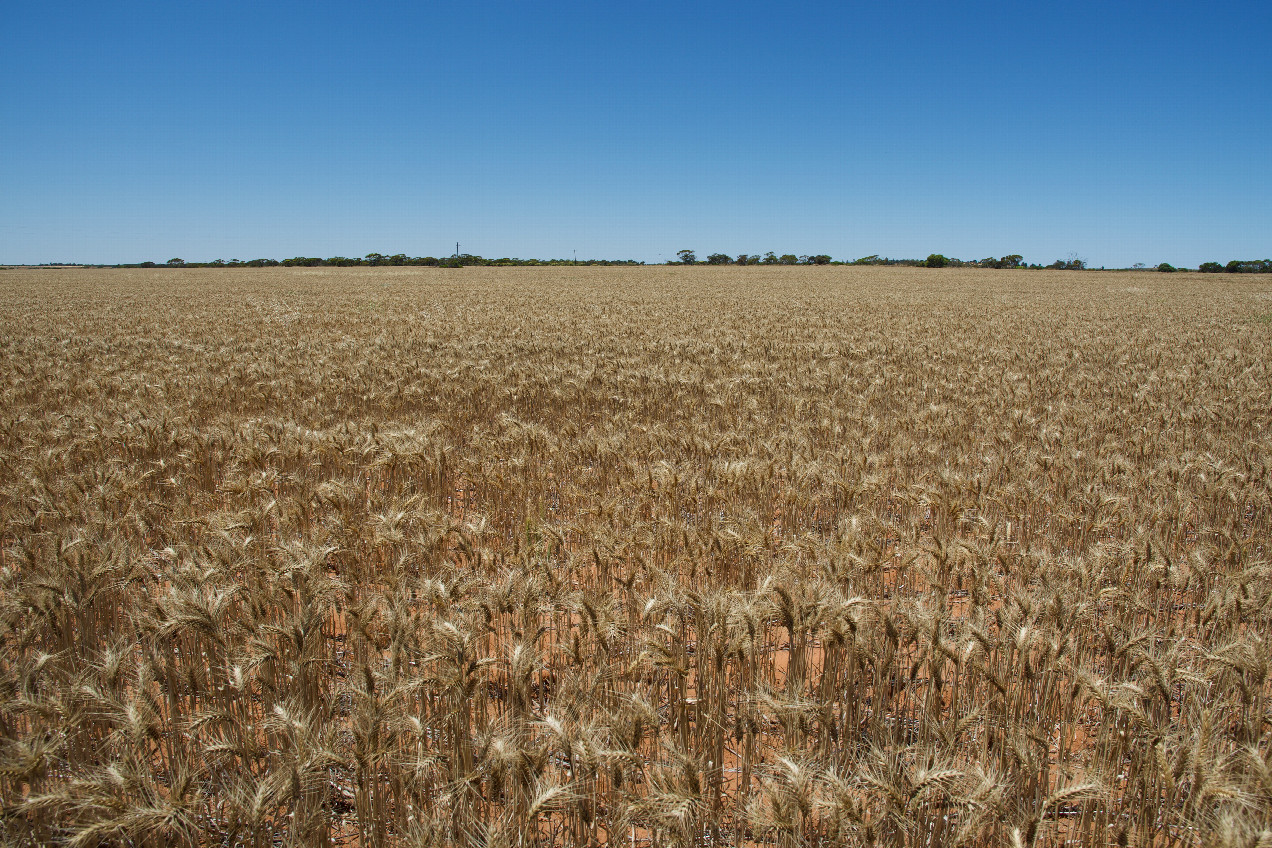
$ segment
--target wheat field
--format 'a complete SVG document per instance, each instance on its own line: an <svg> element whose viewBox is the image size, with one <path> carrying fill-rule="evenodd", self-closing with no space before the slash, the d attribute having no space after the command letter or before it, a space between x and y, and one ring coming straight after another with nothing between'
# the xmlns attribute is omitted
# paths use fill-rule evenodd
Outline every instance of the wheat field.
<svg viewBox="0 0 1272 848"><path fill-rule="evenodd" d="M895 268L563 268L0 271L0 831L5 844L91 846L707 846L1272 845L1272 480L1272 279L1267 276Z"/></svg>

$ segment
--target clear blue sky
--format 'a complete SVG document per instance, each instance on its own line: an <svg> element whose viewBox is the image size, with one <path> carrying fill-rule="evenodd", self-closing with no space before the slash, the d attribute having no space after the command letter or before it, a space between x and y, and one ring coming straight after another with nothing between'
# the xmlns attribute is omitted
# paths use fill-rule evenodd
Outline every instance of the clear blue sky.
<svg viewBox="0 0 1272 848"><path fill-rule="evenodd" d="M845 3L653 2L239 3L10 1L0 16L6 30L0 63L0 263L119 262L398 253L447 256L455 248L486 256L666 259L679 250L919 257L935 251L966 259L1017 252L1041 263L1076 254L1096 266L1167 261L1180 265L1272 256L1272 2L947 2Z"/></svg>

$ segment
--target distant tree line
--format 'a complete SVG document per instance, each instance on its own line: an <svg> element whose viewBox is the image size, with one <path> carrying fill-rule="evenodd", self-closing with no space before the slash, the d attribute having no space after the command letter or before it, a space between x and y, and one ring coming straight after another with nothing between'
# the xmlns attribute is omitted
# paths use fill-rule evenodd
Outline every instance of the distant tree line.
<svg viewBox="0 0 1272 848"><path fill-rule="evenodd" d="M878 255L871 255L852 260L834 260L828 255L777 255L773 252L762 254L741 254L735 257L722 253L709 254L705 261L700 261L694 250L681 250L670 264L747 265L859 265L902 266L936 268L972 268L1058 270L1085 270L1089 267L1086 260L1073 255L1046 265L1026 263L1021 254L1009 254L998 258L988 257L978 260L965 260L934 253L923 259L891 258ZM1198 270L1213 273L1272 273L1272 260L1232 260L1225 265L1215 262L1203 263ZM1163 272L1182 270L1167 263L1162 263L1154 269ZM1134 265L1132 270L1150 270L1143 263Z"/></svg>
<svg viewBox="0 0 1272 848"><path fill-rule="evenodd" d="M646 264L636 260L487 258L471 254L458 254L447 257L413 257L402 254L371 253L361 258L341 257L296 257L280 260L271 259L231 260L218 259L207 262L188 262L178 257L164 263L148 262L111 266L125 268L147 268L166 267L191 268L331 267L419 266L452 268L470 266L632 266ZM1089 268L1086 261L1073 255L1046 265L1026 263L1020 253L974 260L965 260L934 253L923 259L892 258L875 254L852 260L835 260L828 254L804 255L767 253L730 255L723 253L711 253L703 260L698 259L696 250L679 250L669 265L846 265L1016 269L1082 270ZM1197 270L1206 273L1272 273L1272 259L1258 260L1232 260L1225 264L1214 262L1203 262ZM1184 270L1164 262L1152 268L1138 262L1131 270L1155 270L1161 272ZM75 263L46 263L68 265Z"/></svg>
<svg viewBox="0 0 1272 848"><path fill-rule="evenodd" d="M1206 262L1201 264L1198 270L1204 273L1272 273L1272 258L1262 260L1231 260L1225 266L1217 262Z"/></svg>
<svg viewBox="0 0 1272 848"><path fill-rule="evenodd" d="M407 266L441 267L496 266L642 265L646 264L635 260L555 259L487 258L477 255L463 253L446 257L413 257L402 254L387 255L378 253L371 253L362 258L337 256L328 258L312 257L296 257L280 260L264 258L248 260L230 259L218 259L207 262L189 262L180 258L173 258L164 263L146 262L130 265L120 265L115 267L239 268L284 267L352 267Z"/></svg>
<svg viewBox="0 0 1272 848"><path fill-rule="evenodd" d="M704 264L719 265L819 265L836 264L829 255L802 255L786 254L779 256L771 251L765 254L740 254L735 257L722 253L712 253L707 258ZM694 250L682 250L677 252L677 259L667 264L700 264Z"/></svg>
<svg viewBox="0 0 1272 848"><path fill-rule="evenodd" d="M764 254L740 254L735 257L722 253L714 253L707 256L705 262L698 260L695 250L678 250L677 259L667 264L750 265L870 265L926 267L970 267L1005 268L1042 267L1025 265L1022 255L1013 254L998 258L990 257L982 260L968 261L932 253L925 259L906 259L883 257L876 254L853 260L835 260L828 254L809 255L777 254L771 251Z"/></svg>

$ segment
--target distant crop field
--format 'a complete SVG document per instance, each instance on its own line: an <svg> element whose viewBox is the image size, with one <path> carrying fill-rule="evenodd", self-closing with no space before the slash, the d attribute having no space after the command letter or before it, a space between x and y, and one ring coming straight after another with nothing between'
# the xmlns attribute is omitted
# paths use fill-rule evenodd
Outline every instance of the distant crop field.
<svg viewBox="0 0 1272 848"><path fill-rule="evenodd" d="M642 268L0 270L0 838L5 844L94 846L1041 845L1272 845L1272 276L814 267Z"/></svg>

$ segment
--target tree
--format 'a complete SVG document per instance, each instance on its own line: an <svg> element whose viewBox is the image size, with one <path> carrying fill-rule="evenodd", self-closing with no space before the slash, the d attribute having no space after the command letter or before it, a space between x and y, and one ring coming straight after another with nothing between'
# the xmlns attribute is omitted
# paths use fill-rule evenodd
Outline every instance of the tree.
<svg viewBox="0 0 1272 848"><path fill-rule="evenodd" d="M173 258L169 260L165 263L169 266L181 266L185 265L185 260L180 258Z"/></svg>
<svg viewBox="0 0 1272 848"><path fill-rule="evenodd" d="M712 253L707 258L707 263L714 265L730 264L732 261L729 255L721 253Z"/></svg>
<svg viewBox="0 0 1272 848"><path fill-rule="evenodd" d="M1272 260L1232 260L1225 266L1224 270L1228 273L1265 273L1272 272Z"/></svg>
<svg viewBox="0 0 1272 848"><path fill-rule="evenodd" d="M1160 272L1171 273L1169 272L1174 272L1178 269L1166 262L1162 262L1157 266L1156 270Z"/></svg>
<svg viewBox="0 0 1272 848"><path fill-rule="evenodd" d="M1046 268L1058 270L1083 270L1086 266L1086 261L1072 255L1068 260L1057 260Z"/></svg>
<svg viewBox="0 0 1272 848"><path fill-rule="evenodd" d="M828 265L832 262L831 256L823 254L821 255L815 255L810 257L812 264L821 265Z"/></svg>
<svg viewBox="0 0 1272 848"><path fill-rule="evenodd" d="M794 265L798 263L798 256L791 254L786 254L779 257L779 263L786 265Z"/></svg>
<svg viewBox="0 0 1272 848"><path fill-rule="evenodd" d="M1217 262L1205 262L1200 265L1198 271L1205 273L1221 273L1225 268Z"/></svg>
<svg viewBox="0 0 1272 848"><path fill-rule="evenodd" d="M771 251L766 253L761 261L764 264L778 264L779 260L775 253Z"/></svg>
<svg viewBox="0 0 1272 848"><path fill-rule="evenodd" d="M946 267L949 263L949 259L943 255L934 253L928 256L924 263L925 267L932 268L941 268Z"/></svg>
<svg viewBox="0 0 1272 848"><path fill-rule="evenodd" d="M681 264L690 265L697 263L696 253L693 250L685 249L677 252L677 255Z"/></svg>
<svg viewBox="0 0 1272 848"><path fill-rule="evenodd" d="M1021 267L1023 260L1023 255L1011 254L1003 257L998 260L1000 268L1012 269Z"/></svg>

